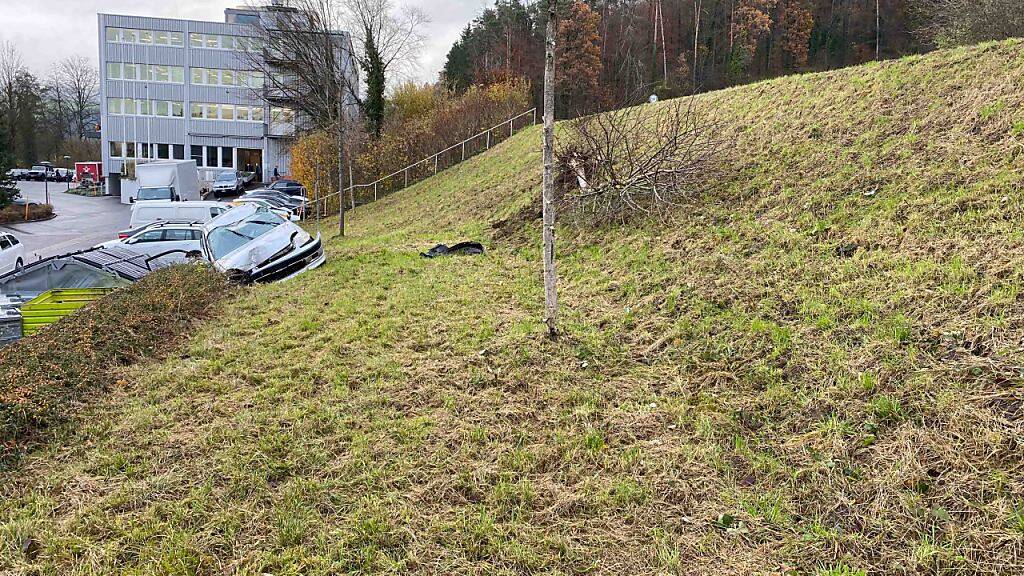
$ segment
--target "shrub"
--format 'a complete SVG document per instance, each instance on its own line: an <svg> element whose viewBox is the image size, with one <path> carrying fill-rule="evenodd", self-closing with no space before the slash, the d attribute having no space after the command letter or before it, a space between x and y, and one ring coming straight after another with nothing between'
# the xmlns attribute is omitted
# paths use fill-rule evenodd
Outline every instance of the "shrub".
<svg viewBox="0 0 1024 576"><path fill-rule="evenodd" d="M207 314L228 289L227 279L205 266L184 264L155 272L134 285L119 290L45 329L0 351L0 458L10 456L16 448L33 434L69 417L73 405L109 384L118 368L153 356L178 344L192 320Z"/></svg>

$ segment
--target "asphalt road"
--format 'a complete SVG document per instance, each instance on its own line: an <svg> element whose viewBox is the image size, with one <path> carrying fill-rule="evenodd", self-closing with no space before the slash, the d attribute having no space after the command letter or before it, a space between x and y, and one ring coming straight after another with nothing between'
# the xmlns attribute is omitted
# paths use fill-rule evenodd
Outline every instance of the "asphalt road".
<svg viewBox="0 0 1024 576"><path fill-rule="evenodd" d="M25 246L27 260L36 260L83 249L116 238L116 233L128 227L130 216L130 206L120 204L118 197L85 197L66 193L67 183L51 183L49 187L50 199L57 217L48 221L31 223L0 225L0 229L12 231ZM44 203L46 194L43 182L18 182L22 197L30 201Z"/></svg>

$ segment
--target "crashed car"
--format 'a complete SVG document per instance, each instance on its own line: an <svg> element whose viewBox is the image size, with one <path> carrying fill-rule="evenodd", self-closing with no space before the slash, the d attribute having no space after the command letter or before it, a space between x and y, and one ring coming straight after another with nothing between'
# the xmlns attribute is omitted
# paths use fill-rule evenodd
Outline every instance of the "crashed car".
<svg viewBox="0 0 1024 576"><path fill-rule="evenodd" d="M226 274L234 280L247 283L271 282L286 280L308 270L314 269L324 264L326 260L320 236L313 237L300 227L259 205L249 203L232 209L207 223L204 227L203 243L204 251L216 270Z"/></svg>

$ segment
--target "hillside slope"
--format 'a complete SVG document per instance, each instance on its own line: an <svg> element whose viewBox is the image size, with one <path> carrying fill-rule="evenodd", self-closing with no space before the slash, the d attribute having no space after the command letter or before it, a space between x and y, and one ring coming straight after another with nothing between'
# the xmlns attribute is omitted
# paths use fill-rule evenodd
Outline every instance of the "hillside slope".
<svg viewBox="0 0 1024 576"><path fill-rule="evenodd" d="M1024 272L1024 43L1009 41L829 73L793 77L701 96L737 141L720 189L677 209L672 220L596 230L562 225L560 239L564 338L553 344L543 336L536 221L529 218L539 195L539 131L530 130L455 169L351 214L351 238L332 241L329 265L290 283L253 288L230 302L171 359L127 370L109 396L0 476L0 573L250 574L419 573L444 574L1015 574L1024 571L1024 421L1022 276ZM483 239L490 249L484 257L423 260L417 252L437 242Z"/></svg>

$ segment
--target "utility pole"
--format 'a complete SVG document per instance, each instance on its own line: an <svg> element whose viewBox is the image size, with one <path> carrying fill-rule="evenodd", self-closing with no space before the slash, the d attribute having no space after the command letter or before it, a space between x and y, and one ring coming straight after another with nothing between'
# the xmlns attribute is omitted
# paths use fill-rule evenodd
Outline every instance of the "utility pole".
<svg viewBox="0 0 1024 576"><path fill-rule="evenodd" d="M546 27L546 47L544 81L543 181L542 200L543 222L543 270L545 294L545 320L550 338L557 338L558 301L557 296L557 273L555 263L555 234L556 208L554 202L554 182L553 175L554 153L554 98L557 0L548 0L548 19Z"/></svg>

